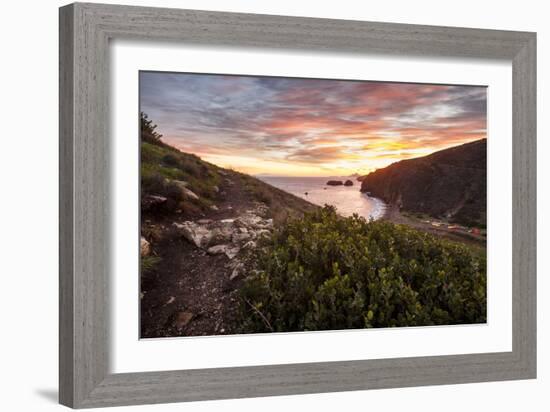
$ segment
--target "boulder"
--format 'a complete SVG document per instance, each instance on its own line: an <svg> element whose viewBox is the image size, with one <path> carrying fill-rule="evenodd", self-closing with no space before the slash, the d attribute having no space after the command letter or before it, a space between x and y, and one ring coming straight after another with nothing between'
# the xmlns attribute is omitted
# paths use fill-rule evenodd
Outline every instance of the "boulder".
<svg viewBox="0 0 550 412"><path fill-rule="evenodd" d="M150 245L150 244L144 237L140 237L140 255L141 257L149 255L151 250Z"/></svg>
<svg viewBox="0 0 550 412"><path fill-rule="evenodd" d="M186 221L182 223L173 222L173 225L182 236L197 247L202 248L206 247L210 244L213 234L211 230L206 226L200 225L194 222Z"/></svg>
<svg viewBox="0 0 550 412"><path fill-rule="evenodd" d="M189 183L185 181L179 180L166 179L165 182L176 186L180 191L183 198L198 200L199 196L189 189Z"/></svg>
<svg viewBox="0 0 550 412"><path fill-rule="evenodd" d="M199 196L193 192L189 189L184 187L181 188L183 196L189 198L196 200L199 200Z"/></svg>
<svg viewBox="0 0 550 412"><path fill-rule="evenodd" d="M353 186L353 181L349 180L346 180L344 184L344 186Z"/></svg>
<svg viewBox="0 0 550 412"><path fill-rule="evenodd" d="M141 205L142 211L148 211L157 209L164 206L167 202L168 199L166 197L157 195L146 195L142 197L141 201Z"/></svg>

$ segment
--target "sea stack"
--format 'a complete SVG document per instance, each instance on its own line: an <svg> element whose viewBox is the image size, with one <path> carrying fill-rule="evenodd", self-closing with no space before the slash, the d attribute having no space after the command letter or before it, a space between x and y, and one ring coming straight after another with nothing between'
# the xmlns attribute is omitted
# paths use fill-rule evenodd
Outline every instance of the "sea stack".
<svg viewBox="0 0 550 412"><path fill-rule="evenodd" d="M344 185L347 186L353 186L353 182L352 181L348 179L348 180L345 181Z"/></svg>
<svg viewBox="0 0 550 412"><path fill-rule="evenodd" d="M340 180L329 180L326 184L326 185L331 186L338 186L343 185L343 182Z"/></svg>

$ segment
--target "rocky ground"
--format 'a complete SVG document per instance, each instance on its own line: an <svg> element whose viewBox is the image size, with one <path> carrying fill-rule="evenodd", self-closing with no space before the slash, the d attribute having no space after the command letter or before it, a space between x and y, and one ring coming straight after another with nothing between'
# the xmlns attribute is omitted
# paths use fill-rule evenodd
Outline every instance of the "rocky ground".
<svg viewBox="0 0 550 412"><path fill-rule="evenodd" d="M210 212L199 218L191 219L178 215L167 215L145 214L142 224L141 256L153 256L159 258L153 270L142 273L140 298L141 304L141 338L230 334L236 332L234 319L239 303L238 291L245 275L253 269L251 259L259 241L273 229L273 220L270 208L265 204L250 197L236 175L228 174L224 179L222 201L211 208ZM163 203L163 198L147 198L148 206Z"/></svg>

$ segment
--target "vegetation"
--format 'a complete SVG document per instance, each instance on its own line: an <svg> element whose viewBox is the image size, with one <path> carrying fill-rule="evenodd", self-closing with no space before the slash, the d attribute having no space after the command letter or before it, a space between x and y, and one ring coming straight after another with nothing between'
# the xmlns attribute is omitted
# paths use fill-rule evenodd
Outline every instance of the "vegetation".
<svg viewBox="0 0 550 412"><path fill-rule="evenodd" d="M161 258L156 256L142 256L140 260L141 271L140 269L140 271L142 275L146 274L153 270L157 265L160 262Z"/></svg>
<svg viewBox="0 0 550 412"><path fill-rule="evenodd" d="M259 251L256 260L256 271L247 278L241 290L240 320L242 332L290 331L481 323L486 322L486 261L485 254L464 244L451 242L404 226L382 221L368 221L357 216L346 218L339 217L333 207L327 207L307 214L305 218L290 220L287 225L280 227Z"/></svg>
<svg viewBox="0 0 550 412"><path fill-rule="evenodd" d="M156 131L157 125L152 122L144 112L140 112L140 127L142 139L154 142L159 142L162 136L161 134Z"/></svg>
<svg viewBox="0 0 550 412"><path fill-rule="evenodd" d="M277 222L283 222L289 215L297 216L306 211L312 210L317 207L300 198L273 187L251 176L231 170L220 168L201 159L195 155L183 152L165 143L161 139L162 135L156 132L156 127L145 113L141 113L141 199L151 195L167 197L168 201L162 208L162 213L169 214L180 209L183 218L195 218L209 213L213 207L225 200L224 195L227 191L229 183L238 188L242 188L244 199L234 199L235 202L244 202L248 203L252 201L265 203L269 207L271 216ZM198 199L185 194L182 185L197 195ZM142 212L147 213L147 209L142 207ZM155 215L160 211L154 210Z"/></svg>
<svg viewBox="0 0 550 412"><path fill-rule="evenodd" d="M191 218L208 209L219 196L218 186L221 181L219 169L215 166L203 161L197 156L179 151L175 148L160 141L161 135L155 132L156 127L142 112L141 121L142 132L141 151L141 188L142 201L146 196L153 195L166 197L168 201L164 207L164 212L172 212L178 209ZM186 194L182 187L188 187L198 198Z"/></svg>

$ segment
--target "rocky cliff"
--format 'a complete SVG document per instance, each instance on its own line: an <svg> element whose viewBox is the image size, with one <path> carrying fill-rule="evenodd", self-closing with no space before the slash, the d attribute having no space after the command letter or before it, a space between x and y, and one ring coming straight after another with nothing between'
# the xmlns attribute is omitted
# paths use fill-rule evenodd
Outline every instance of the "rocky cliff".
<svg viewBox="0 0 550 412"><path fill-rule="evenodd" d="M361 178L361 192L367 192L404 211L427 214L439 218L445 218L451 221L471 226L485 226L486 220L487 145L486 138L476 141L436 152L428 156L400 161L382 169L377 170Z"/></svg>

